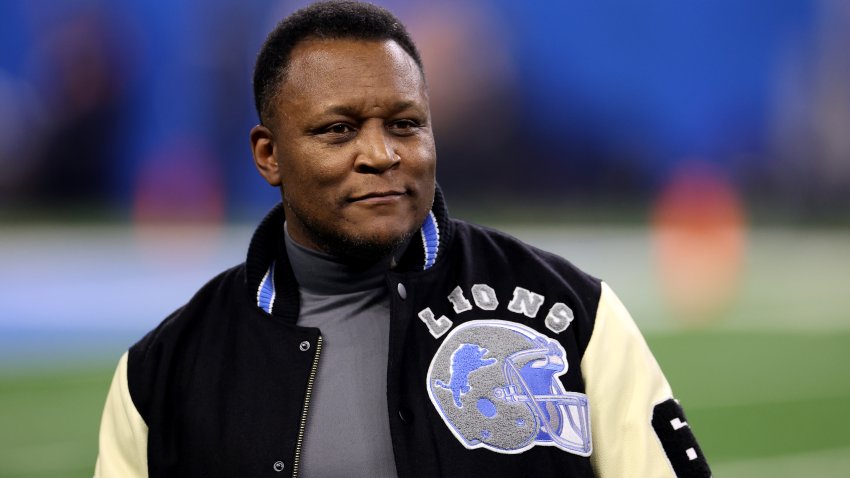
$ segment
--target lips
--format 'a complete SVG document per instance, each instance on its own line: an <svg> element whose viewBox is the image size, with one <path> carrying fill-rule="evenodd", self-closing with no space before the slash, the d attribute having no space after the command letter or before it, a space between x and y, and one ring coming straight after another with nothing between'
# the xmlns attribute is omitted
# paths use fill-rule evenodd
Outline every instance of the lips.
<svg viewBox="0 0 850 478"><path fill-rule="evenodd" d="M355 202L373 200L377 201L384 200L391 200L406 194L404 190L388 190L384 191L379 191L371 192L350 196L347 202Z"/></svg>

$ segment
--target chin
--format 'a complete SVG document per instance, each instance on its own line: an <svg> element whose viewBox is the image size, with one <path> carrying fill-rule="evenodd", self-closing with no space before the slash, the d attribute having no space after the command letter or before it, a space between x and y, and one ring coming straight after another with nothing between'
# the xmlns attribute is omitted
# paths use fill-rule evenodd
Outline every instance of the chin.
<svg viewBox="0 0 850 478"><path fill-rule="evenodd" d="M354 262L373 262L388 256L407 241L417 230L411 231L400 230L386 231L366 231L361 234L339 234L332 243L326 243L330 253L338 257L349 259Z"/></svg>
<svg viewBox="0 0 850 478"><path fill-rule="evenodd" d="M353 234L352 237L359 242L366 244L371 244L377 247L383 246L392 248L397 246L401 243L405 241L418 230L418 227L401 227L397 223L392 226L384 228L379 226L370 228L361 232L360 234Z"/></svg>
<svg viewBox="0 0 850 478"><path fill-rule="evenodd" d="M371 224L366 228L355 235L361 237L367 242L380 243L394 243L407 238L418 230L419 226L411 224L401 224L397 221L389 224Z"/></svg>
<svg viewBox="0 0 850 478"><path fill-rule="evenodd" d="M319 220L307 214L301 214L297 208L290 208L304 226L305 231L318 249L337 257L355 262L376 261L392 253L414 235L418 230L424 217L419 218L415 211L406 214L358 215L335 221Z"/></svg>

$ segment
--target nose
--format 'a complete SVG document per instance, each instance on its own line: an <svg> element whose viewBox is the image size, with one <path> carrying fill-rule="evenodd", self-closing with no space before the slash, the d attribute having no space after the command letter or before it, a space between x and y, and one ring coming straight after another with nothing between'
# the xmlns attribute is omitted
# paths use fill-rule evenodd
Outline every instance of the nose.
<svg viewBox="0 0 850 478"><path fill-rule="evenodd" d="M359 145L355 162L355 171L368 174L379 174L398 165L401 158L394 150L391 139L388 134L382 122L376 121L368 124L364 124L359 135Z"/></svg>

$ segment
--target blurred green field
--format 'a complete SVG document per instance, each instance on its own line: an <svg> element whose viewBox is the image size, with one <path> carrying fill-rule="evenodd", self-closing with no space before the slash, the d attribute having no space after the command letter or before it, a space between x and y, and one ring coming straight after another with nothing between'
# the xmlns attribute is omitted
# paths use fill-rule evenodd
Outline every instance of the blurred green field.
<svg viewBox="0 0 850 478"><path fill-rule="evenodd" d="M100 415L112 373L105 365L89 369L26 373L22 371L0 378L0 477L92 477L97 447L97 430Z"/></svg>
<svg viewBox="0 0 850 478"><path fill-rule="evenodd" d="M850 475L850 415L850 382L845 365L850 362L850 333L793 334L740 332L697 332L651 335L649 341L686 411L717 477L845 477ZM102 404L113 371L106 366L60 372L8 375L0 379L0 476L7 478L56 477L91 477L95 458L97 429Z"/></svg>
<svg viewBox="0 0 850 478"><path fill-rule="evenodd" d="M799 334L781 333L776 334L716 332L678 334L650 337L649 342L688 415L688 421L699 437L703 450L713 466L716 477L850 477L850 413L846 410L850 399L850 384L845 367L850 360L850 333ZM810 461L810 456L825 451L837 453L834 459L824 455ZM803 470L793 467L796 462L813 461Z"/></svg>

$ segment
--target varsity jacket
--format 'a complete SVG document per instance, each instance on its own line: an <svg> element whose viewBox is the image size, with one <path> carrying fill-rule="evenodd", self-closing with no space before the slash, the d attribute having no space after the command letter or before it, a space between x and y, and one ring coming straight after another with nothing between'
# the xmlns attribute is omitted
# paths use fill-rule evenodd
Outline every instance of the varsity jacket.
<svg viewBox="0 0 850 478"><path fill-rule="evenodd" d="M440 191L416 239L385 278L391 297L389 352L387 374L387 399L391 438L398 477L539 476L590 477L708 477L709 468L678 403L631 317L608 286L559 257L523 243L503 233L449 218ZM312 391L322 350L321 330L298 326L299 292L283 243L283 209L279 204L265 217L252 238L246 262L218 275L121 357L108 395L101 426L95 477L264 477L297 476Z"/></svg>

